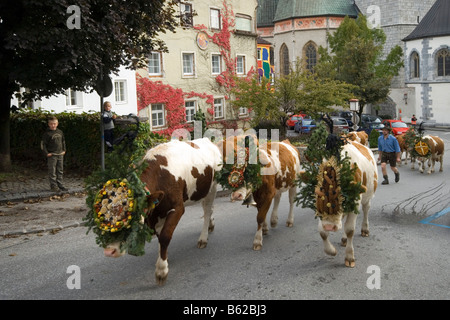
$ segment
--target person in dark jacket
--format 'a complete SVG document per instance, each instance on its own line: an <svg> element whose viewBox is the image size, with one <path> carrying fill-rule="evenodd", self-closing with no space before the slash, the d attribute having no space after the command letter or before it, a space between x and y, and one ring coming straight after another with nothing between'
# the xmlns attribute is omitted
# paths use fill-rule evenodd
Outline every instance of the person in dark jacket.
<svg viewBox="0 0 450 320"><path fill-rule="evenodd" d="M104 107L104 111L102 117L104 125L104 136L105 142L107 146L107 151L109 152L113 151L114 131L114 121L116 118L116 116L111 110L112 107L110 101L105 101L103 107Z"/></svg>
<svg viewBox="0 0 450 320"><path fill-rule="evenodd" d="M53 116L48 119L48 127L45 133L43 134L41 144L41 148L44 154L47 158L48 172L51 191L68 191L68 189L64 187L63 182L63 166L64 156L66 152L66 148L64 135L62 131L58 127L58 119Z"/></svg>

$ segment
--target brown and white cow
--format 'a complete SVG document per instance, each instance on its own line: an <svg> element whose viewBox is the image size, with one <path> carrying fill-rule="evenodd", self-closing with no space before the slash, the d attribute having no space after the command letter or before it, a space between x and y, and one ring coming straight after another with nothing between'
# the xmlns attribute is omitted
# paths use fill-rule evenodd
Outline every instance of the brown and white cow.
<svg viewBox="0 0 450 320"><path fill-rule="evenodd" d="M276 227L278 220L278 208L282 193L288 191L290 207L286 227L292 227L294 222L294 201L296 194L296 180L299 173L300 175L300 160L298 152L296 148L290 144L289 139L282 142L271 142L259 146L259 160L262 166L262 185L255 190L250 189L245 183L237 190L231 193L231 201L241 201L246 199L251 192L258 212L257 215L257 231L254 238L253 245L253 250L260 250L262 246L263 235L268 234L268 226L266 222L266 216L273 199L274 203L270 221L272 228ZM236 148L236 137L230 137L225 142L219 142L219 149L224 150L223 143L227 144L227 152L232 148Z"/></svg>
<svg viewBox="0 0 450 320"><path fill-rule="evenodd" d="M316 215L320 217L318 228L319 232L324 244L325 253L335 256L338 252L328 239L330 231L336 231L342 228L342 220L345 215L344 234L340 245L346 246L345 255L345 266L354 268L355 264L353 243L357 214L354 212L343 212L342 203L343 199L340 189L340 180L338 174L324 171L323 178L323 184L316 187ZM365 191L361 194L356 207L359 208L362 203L363 217L361 235L365 237L369 236L369 226L368 215L372 199L374 196L377 186L377 165L372 151L368 148L356 142L351 142L344 145L341 153L341 157L348 156L353 166L357 166L355 177L355 182L360 182L362 187ZM329 163L323 163L325 169ZM329 167L333 167L331 163Z"/></svg>
<svg viewBox="0 0 450 320"><path fill-rule="evenodd" d="M347 139L348 139L351 141L355 141L360 143L368 147L369 147L369 141L368 134L364 131L353 131L346 134Z"/></svg>
<svg viewBox="0 0 450 320"><path fill-rule="evenodd" d="M439 171L442 172L443 170L444 143L442 139L436 136L426 135L421 138L428 146L431 152L431 154L428 160L428 165L429 167L428 174L434 173L435 169L435 163L436 161L440 162L440 167ZM425 161L428 159L424 157L417 157L420 172L423 173L425 168Z"/></svg>
<svg viewBox="0 0 450 320"><path fill-rule="evenodd" d="M155 277L158 284L163 285L168 275L168 247L175 229L185 210L185 205L193 202L202 201L204 216L204 224L198 242L198 248L206 247L208 239L208 231L212 232L214 228L213 211L213 203L216 193L216 183L214 179L215 172L222 167L222 156L217 147L207 138L184 142L175 140L157 146L149 150L143 159L148 162L148 166L141 175L141 180L145 183L151 194L149 200L149 208L156 198L159 203L149 214L145 222L155 231L159 241L159 256L156 263ZM120 251L120 243L111 243L104 250L105 255L109 257L118 257L126 253Z"/></svg>

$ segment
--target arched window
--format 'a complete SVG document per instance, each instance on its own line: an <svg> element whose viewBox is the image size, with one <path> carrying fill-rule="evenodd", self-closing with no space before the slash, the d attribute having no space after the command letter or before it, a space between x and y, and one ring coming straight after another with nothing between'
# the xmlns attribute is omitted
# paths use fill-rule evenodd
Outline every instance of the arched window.
<svg viewBox="0 0 450 320"><path fill-rule="evenodd" d="M285 44L284 43L281 47L280 52L280 70L282 75L287 75L291 72L290 71L289 50Z"/></svg>
<svg viewBox="0 0 450 320"><path fill-rule="evenodd" d="M413 52L411 55L410 60L410 78L419 78L420 76L420 61L419 56L417 52Z"/></svg>
<svg viewBox="0 0 450 320"><path fill-rule="evenodd" d="M312 42L310 42L305 45L304 50L304 56L306 69L310 71L310 72L314 72L314 68L317 63L317 50L315 44Z"/></svg>
<svg viewBox="0 0 450 320"><path fill-rule="evenodd" d="M441 49L437 54L437 72L438 76L450 76L450 51L447 49Z"/></svg>

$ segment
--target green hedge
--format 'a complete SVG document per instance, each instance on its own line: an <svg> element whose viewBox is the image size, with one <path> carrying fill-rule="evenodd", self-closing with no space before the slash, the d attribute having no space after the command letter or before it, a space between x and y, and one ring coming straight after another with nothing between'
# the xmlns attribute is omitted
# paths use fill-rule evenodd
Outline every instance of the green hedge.
<svg viewBox="0 0 450 320"><path fill-rule="evenodd" d="M82 173L90 173L100 165L101 157L101 149L100 116L99 112L93 113L84 113L80 114L64 112L64 113L55 114L39 109L34 110L23 110L17 113L11 113L10 141L12 161L27 161L31 166L45 164L46 160L40 148L41 139L43 134L47 128L47 118L51 115L57 116L59 123L58 128L64 132L66 143L65 168L76 170ZM140 123L140 139L142 147L152 146L154 139L163 139L157 135L150 133L149 123ZM125 132L136 128L135 125L116 126L115 131L115 137L118 137Z"/></svg>

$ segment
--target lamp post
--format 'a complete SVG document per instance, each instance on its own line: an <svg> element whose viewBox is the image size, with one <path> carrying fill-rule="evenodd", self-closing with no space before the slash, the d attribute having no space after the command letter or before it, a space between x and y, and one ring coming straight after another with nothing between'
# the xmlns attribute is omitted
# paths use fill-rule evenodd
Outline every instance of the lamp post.
<svg viewBox="0 0 450 320"><path fill-rule="evenodd" d="M350 106L350 111L352 111L353 115L352 119L353 125L353 129L356 131L358 127L359 119L357 113L359 110L359 100L357 99L351 99L349 100Z"/></svg>

